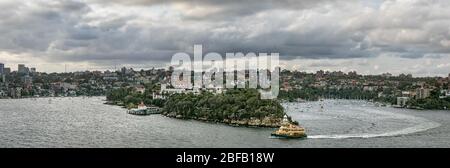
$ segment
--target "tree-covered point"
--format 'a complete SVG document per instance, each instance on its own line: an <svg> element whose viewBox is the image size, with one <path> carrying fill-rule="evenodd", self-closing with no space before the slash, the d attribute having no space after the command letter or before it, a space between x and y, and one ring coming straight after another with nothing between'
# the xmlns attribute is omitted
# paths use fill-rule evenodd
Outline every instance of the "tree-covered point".
<svg viewBox="0 0 450 168"><path fill-rule="evenodd" d="M175 94L169 97L164 106L163 113L173 116L175 115L184 118L202 118L208 120L222 120L226 119L233 120L241 120L255 118L262 119L266 117L277 118L281 118L285 115L284 110L280 103L276 100L264 100L260 98L260 93L255 89L231 89L224 93L215 95L211 93L206 92L196 95L191 93L185 94Z"/></svg>

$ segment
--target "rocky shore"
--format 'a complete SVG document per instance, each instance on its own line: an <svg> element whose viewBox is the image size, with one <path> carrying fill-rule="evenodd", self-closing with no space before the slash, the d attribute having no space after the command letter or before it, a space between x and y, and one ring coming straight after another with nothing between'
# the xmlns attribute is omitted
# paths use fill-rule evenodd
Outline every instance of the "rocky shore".
<svg viewBox="0 0 450 168"><path fill-rule="evenodd" d="M191 118L187 118L181 115L177 115L174 113L162 113L164 116L173 118L182 119L191 119L200 121L211 122L222 123L227 124L232 126L236 126L257 127L263 127L276 128L280 127L282 122L282 118L270 117L265 117L262 119L251 117L253 118L247 119L236 120L232 119L226 119L220 120L204 118L196 118L198 117Z"/></svg>

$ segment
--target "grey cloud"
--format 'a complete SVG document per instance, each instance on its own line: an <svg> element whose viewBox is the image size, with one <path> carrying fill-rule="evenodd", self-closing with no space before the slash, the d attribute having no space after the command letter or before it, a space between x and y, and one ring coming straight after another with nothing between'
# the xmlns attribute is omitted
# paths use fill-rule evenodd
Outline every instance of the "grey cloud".
<svg viewBox="0 0 450 168"><path fill-rule="evenodd" d="M46 3L39 1L33 2L27 5L22 1L17 1L16 3L7 7L0 6L4 9L0 16L0 17L6 18L0 21L0 32L2 35L0 38L0 49L19 52L29 52L33 53L34 51L41 52L46 51L51 43L55 40L62 38L61 33L63 33L75 25L78 21L80 15L88 10L85 5L71 1L57 1L50 3Z"/></svg>
<svg viewBox="0 0 450 168"><path fill-rule="evenodd" d="M97 38L98 37L98 33L100 33L96 30L98 29L86 27L84 27L76 29L71 32L70 37L71 39L80 40L92 40Z"/></svg>
<svg viewBox="0 0 450 168"><path fill-rule="evenodd" d="M218 19L225 20L230 20L250 15L257 13L261 11L281 9L282 10L298 10L311 8L326 3L332 3L336 5L340 3L346 3L350 1L357 2L357 0L336 1L332 0L300 0L302 1L294 0L248 0L244 1L240 0L169 0L171 1L163 0L92 0L92 2L103 4L112 4L130 6L144 6L167 5L179 4L189 6L183 10L195 10L198 6L203 8L199 10L219 9L207 15L201 15L199 16L190 14L183 16L183 19L194 20L214 20Z"/></svg>
<svg viewBox="0 0 450 168"><path fill-rule="evenodd" d="M250 1L195 0L191 1L135 0L128 1L114 0L110 1L99 0L76 1L72 0L55 0L46 2L42 1L29 2L33 5L25 5L24 1L13 1L1 4L0 19L0 50L15 53L25 53L39 57L51 62L81 62L85 61L107 65L107 61L130 64L148 61L166 62L170 60L172 55L177 52L191 52L193 44L204 44L204 52L218 52L223 54L227 52L280 52L281 58L287 60L301 58L324 59L372 58L384 53L404 58L421 58L427 55L443 55L450 54L450 14L447 10L449 5L449 1L435 0L431 2L396 0L377 2L369 7L363 6L357 1L310 0L302 1L285 0L277 1L266 0ZM171 17L154 19L146 15L152 15L152 7L173 6L162 14ZM120 9L133 9L139 7L143 13L134 13ZM106 14L95 10L110 9L113 14ZM189 11L175 11L177 6Z"/></svg>

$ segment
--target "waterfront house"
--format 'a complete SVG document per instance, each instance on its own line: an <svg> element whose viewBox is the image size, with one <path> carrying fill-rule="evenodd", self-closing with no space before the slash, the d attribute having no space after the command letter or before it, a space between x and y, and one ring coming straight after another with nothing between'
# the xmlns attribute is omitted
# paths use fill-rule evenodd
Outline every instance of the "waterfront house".
<svg viewBox="0 0 450 168"><path fill-rule="evenodd" d="M410 98L408 97L397 97L397 106L401 107L405 107Z"/></svg>
<svg viewBox="0 0 450 168"><path fill-rule="evenodd" d="M450 97L450 90L441 90L441 95L442 96L438 97L442 99Z"/></svg>
<svg viewBox="0 0 450 168"><path fill-rule="evenodd" d="M135 85L136 92L138 92L142 94L144 94L146 89L145 88L143 85L137 85L136 87Z"/></svg>

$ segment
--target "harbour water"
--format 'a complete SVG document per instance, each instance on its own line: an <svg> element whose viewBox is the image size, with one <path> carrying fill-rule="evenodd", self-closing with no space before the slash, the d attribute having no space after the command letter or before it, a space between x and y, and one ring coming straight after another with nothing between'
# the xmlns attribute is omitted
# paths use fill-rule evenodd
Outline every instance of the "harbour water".
<svg viewBox="0 0 450 168"><path fill-rule="evenodd" d="M307 140L290 140L271 138L270 133L276 129L266 128L233 127L227 125L189 120L183 120L168 118L160 115L138 116L126 114L126 109L116 106L104 105L104 97L85 98L77 97L75 98L48 98L9 100L0 100L0 147L101 147L269 147L284 147L289 148L296 147L450 147L450 111L422 111L384 107L378 107L371 103L360 101L336 100L327 100L320 102L296 103L289 103L283 104L288 114L306 128L309 136Z"/></svg>

